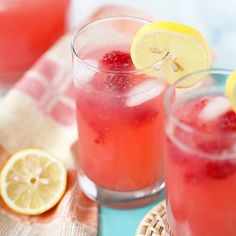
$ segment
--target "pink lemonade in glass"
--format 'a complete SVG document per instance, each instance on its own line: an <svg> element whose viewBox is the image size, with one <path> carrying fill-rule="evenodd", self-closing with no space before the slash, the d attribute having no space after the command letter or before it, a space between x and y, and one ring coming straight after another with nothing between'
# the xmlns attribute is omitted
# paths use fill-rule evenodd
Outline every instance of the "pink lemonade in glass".
<svg viewBox="0 0 236 236"><path fill-rule="evenodd" d="M175 90L175 86L178 86L178 82L168 92L166 103L168 118L167 133L166 185L167 191L167 211L170 235L177 236L223 236L221 235L234 236L236 233L236 206L235 202L236 196L236 113L232 111L228 101L224 94L224 83L230 72L221 70L213 70L196 73L185 78L189 79L194 76L198 76L205 77L201 85L188 89L184 93L183 89Z"/></svg>
<svg viewBox="0 0 236 236"><path fill-rule="evenodd" d="M69 3L69 0L25 0L1 0L0 5L0 27L1 31L0 38L0 85L8 86L15 82L59 37L65 32L66 24L66 16Z"/></svg>
<svg viewBox="0 0 236 236"><path fill-rule="evenodd" d="M102 203L114 206L120 206L124 203L134 202L155 196L163 187L164 133L164 115L163 100L165 85L161 80L147 76L144 71L138 72L132 62L129 51L130 43L135 32L145 21L132 18L113 18L92 23L84 28L75 39L74 54L74 62L78 129L79 133L80 171L79 179L81 187L88 196ZM90 50L79 46L84 44L83 33L91 39L90 32L101 27L107 30L104 34L109 33L110 25L115 23L116 26L132 24L130 35L122 32L112 32L114 36L106 35L102 37L102 47L97 41L97 50L92 43ZM107 38L116 36L113 40L105 44Z"/></svg>

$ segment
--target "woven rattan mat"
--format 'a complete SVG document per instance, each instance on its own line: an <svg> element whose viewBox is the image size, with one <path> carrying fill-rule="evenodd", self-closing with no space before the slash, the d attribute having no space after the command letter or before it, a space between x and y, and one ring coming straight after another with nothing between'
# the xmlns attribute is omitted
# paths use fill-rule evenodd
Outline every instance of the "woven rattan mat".
<svg viewBox="0 0 236 236"><path fill-rule="evenodd" d="M165 234L166 214L166 205L165 201L162 201L149 211L145 216L139 225L138 230L137 228L136 235L134 236L164 236Z"/></svg>

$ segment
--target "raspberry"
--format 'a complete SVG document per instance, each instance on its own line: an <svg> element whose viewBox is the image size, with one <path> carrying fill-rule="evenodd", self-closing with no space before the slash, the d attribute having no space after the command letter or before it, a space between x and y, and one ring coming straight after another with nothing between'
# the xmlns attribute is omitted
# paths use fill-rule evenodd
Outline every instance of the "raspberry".
<svg viewBox="0 0 236 236"><path fill-rule="evenodd" d="M109 89L122 92L123 91L127 90L127 89L132 87L133 83L131 82L133 82L131 77L126 75L108 75L105 82L105 86Z"/></svg>
<svg viewBox="0 0 236 236"><path fill-rule="evenodd" d="M121 72L126 72L135 69L133 64L129 53L120 51L112 51L110 52L105 54L99 63L101 69L109 70L110 71L114 71L114 74L107 75L104 82L106 88L107 88L113 91L123 92L132 87L133 85L134 80L134 76L131 74L124 74Z"/></svg>
<svg viewBox="0 0 236 236"><path fill-rule="evenodd" d="M135 118L136 119L132 120L132 124L136 126L138 125L142 125L146 123L150 123L154 121L158 115L160 113L154 109L153 110L149 109L151 110L144 110L140 112L135 114Z"/></svg>
<svg viewBox="0 0 236 236"><path fill-rule="evenodd" d="M100 68L103 69L113 71L118 71L120 72L133 70L135 69L131 59L131 57L129 53L120 51L112 51L110 52L105 54L99 63Z"/></svg>
<svg viewBox="0 0 236 236"><path fill-rule="evenodd" d="M105 142L104 137L101 135L99 135L94 141L95 143L100 144L104 144Z"/></svg>
<svg viewBox="0 0 236 236"><path fill-rule="evenodd" d="M236 131L236 113L233 111L229 111L223 115L220 120L220 126L223 131Z"/></svg>
<svg viewBox="0 0 236 236"><path fill-rule="evenodd" d="M231 142L230 144L229 140L223 140L216 137L212 137L212 138L201 140L199 140L199 143L197 145L198 148L204 152L214 154L220 154L224 152L231 146Z"/></svg>
<svg viewBox="0 0 236 236"><path fill-rule="evenodd" d="M212 177L210 178L220 179L224 178L232 174L236 171L236 165L233 163L229 161L226 161L220 160L218 161L209 161L206 165L206 172L207 176Z"/></svg>

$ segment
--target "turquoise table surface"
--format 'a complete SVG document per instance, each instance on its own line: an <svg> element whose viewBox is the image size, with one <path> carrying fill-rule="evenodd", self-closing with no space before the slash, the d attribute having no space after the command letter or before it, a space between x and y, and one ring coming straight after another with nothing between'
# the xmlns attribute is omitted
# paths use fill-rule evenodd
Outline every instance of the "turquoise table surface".
<svg viewBox="0 0 236 236"><path fill-rule="evenodd" d="M100 215L100 221L99 232L98 236L134 236L138 226L140 222L147 213L153 207L159 202L164 199L164 192L156 201L150 204L143 207L129 210L121 210L113 209L106 207L101 207L99 217Z"/></svg>

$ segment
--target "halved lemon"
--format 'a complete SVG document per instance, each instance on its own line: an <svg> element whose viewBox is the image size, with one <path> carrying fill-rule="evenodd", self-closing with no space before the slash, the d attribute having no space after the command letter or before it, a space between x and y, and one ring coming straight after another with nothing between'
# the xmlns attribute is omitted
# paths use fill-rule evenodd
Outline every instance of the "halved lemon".
<svg viewBox="0 0 236 236"><path fill-rule="evenodd" d="M156 64L156 69L147 71L148 74L152 76L159 76L161 71L161 75L164 76L167 83L172 84L186 74L196 71L210 68L210 51L207 42L199 31L189 26L172 22L155 22L153 23L147 24L140 28L133 39L131 46L131 57L135 66L139 69L151 66ZM191 77L191 80L185 81L178 85L180 87L190 87L199 82L203 78L195 77ZM159 67L161 62L161 69Z"/></svg>
<svg viewBox="0 0 236 236"><path fill-rule="evenodd" d="M38 215L50 209L56 205L62 197L66 189L67 177L67 172L63 165L55 158L49 154L41 150L35 149L25 149L14 154L7 162L4 166L1 172L0 183L1 195L3 200L9 208L20 214L31 215Z"/></svg>
<svg viewBox="0 0 236 236"><path fill-rule="evenodd" d="M236 71L234 71L229 77L226 82L226 96L229 100L232 108L236 113Z"/></svg>

